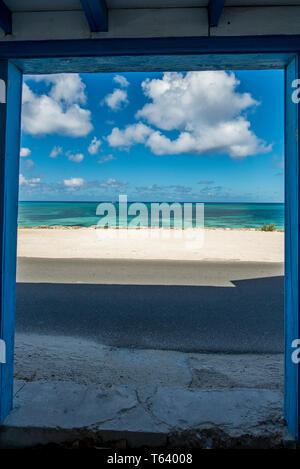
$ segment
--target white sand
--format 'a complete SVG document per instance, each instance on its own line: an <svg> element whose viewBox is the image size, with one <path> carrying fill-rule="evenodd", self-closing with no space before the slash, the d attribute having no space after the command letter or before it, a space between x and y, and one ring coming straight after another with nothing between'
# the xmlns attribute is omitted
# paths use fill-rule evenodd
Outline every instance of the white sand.
<svg viewBox="0 0 300 469"><path fill-rule="evenodd" d="M37 228L31 229L19 228L18 233L18 257L56 258L67 258L106 259L110 258L119 259L161 259L184 260L232 260L243 261L284 262L284 232L265 232L254 230L206 229L200 233L198 229L188 229L183 231L173 230L150 230L146 229L136 230L97 230L93 227L73 229L64 228L56 229L47 229Z"/></svg>

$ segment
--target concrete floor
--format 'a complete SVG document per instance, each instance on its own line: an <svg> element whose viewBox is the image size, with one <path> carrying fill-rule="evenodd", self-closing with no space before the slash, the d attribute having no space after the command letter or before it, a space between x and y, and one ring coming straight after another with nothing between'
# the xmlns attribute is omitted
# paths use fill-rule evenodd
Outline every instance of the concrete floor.
<svg viewBox="0 0 300 469"><path fill-rule="evenodd" d="M17 334L15 363L16 381L14 409L0 430L0 447L20 447L51 443L63 443L81 438L91 437L102 446L121 439L129 448L143 446L216 448L274 448L292 446L283 422L283 354L202 354L155 350L131 350L104 346L92 341L70 337L23 334Z"/></svg>
<svg viewBox="0 0 300 469"><path fill-rule="evenodd" d="M121 440L128 447L162 447L203 448L208 449L219 448L280 448L294 446L287 435L282 416L282 395L279 391L260 389L246 389L198 390L176 387L141 388L136 389L125 386L111 387L79 385L73 382L44 382L38 381L30 382L16 381L15 407L0 429L0 448L34 446L38 444L61 443L89 437L102 446L108 446L107 442Z"/></svg>

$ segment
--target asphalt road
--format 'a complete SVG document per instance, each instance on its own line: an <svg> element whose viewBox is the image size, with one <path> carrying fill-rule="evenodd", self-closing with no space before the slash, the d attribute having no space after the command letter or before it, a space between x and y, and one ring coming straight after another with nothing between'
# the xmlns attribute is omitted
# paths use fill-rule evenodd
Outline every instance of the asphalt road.
<svg viewBox="0 0 300 469"><path fill-rule="evenodd" d="M248 353L277 353L283 351L283 265L276 263L236 262L170 261L31 259L21 258L18 263L16 332L63 335L90 338L106 345L125 347L173 350L193 352Z"/></svg>

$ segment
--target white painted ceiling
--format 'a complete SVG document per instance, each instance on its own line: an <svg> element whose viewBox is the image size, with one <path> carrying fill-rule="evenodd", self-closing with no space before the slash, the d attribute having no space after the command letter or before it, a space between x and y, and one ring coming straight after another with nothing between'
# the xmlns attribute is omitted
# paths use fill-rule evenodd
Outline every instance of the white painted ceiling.
<svg viewBox="0 0 300 469"><path fill-rule="evenodd" d="M9 9L14 12L19 11L46 11L69 10L81 10L81 5L80 0L3 0ZM207 6L210 0L106 0L108 8L151 8L186 7L192 7ZM294 5L300 5L300 0L227 0L225 6L272 6L279 5L283 6Z"/></svg>

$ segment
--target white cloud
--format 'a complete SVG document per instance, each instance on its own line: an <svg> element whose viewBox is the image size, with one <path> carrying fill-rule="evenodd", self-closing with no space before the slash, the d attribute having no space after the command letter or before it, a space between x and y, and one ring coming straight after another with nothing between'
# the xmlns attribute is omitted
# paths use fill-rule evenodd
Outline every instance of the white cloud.
<svg viewBox="0 0 300 469"><path fill-rule="evenodd" d="M99 164L104 164L104 163L117 159L111 154L107 155L105 155L101 157L98 161Z"/></svg>
<svg viewBox="0 0 300 469"><path fill-rule="evenodd" d="M214 184L214 180L200 180L198 183L198 184L203 185L209 185Z"/></svg>
<svg viewBox="0 0 300 469"><path fill-rule="evenodd" d="M29 158L27 160L26 158L24 165L21 166L23 166L23 170L28 171L34 168L35 166L35 164L33 160Z"/></svg>
<svg viewBox="0 0 300 469"><path fill-rule="evenodd" d="M99 188L108 189L115 189L117 190L125 187L129 184L125 181L120 181L114 178L110 178L105 181L93 180L95 181L86 181L82 178L75 178L71 177L73 178L63 180L63 184L68 190L87 189L95 189Z"/></svg>
<svg viewBox="0 0 300 469"><path fill-rule="evenodd" d="M143 133L144 141L139 141L134 138L125 138L136 133L136 127L142 123L127 126L126 130L120 130L116 126L108 137L108 141L111 146L128 147L136 143L143 143L150 148L152 152L159 155L184 153L195 154L228 153L233 159L241 159L247 156L269 151L271 147L257 137L250 129L250 123L245 116L246 110L259 104L249 93L238 93L237 88L239 83L234 74L221 71L207 71L203 72L190 72L186 74L174 72L164 74L162 79L147 79L142 84L143 91L151 102L147 103L136 114L136 119L142 119L155 128L144 126L147 130ZM169 137L165 132L175 131L179 134L174 138Z"/></svg>
<svg viewBox="0 0 300 469"><path fill-rule="evenodd" d="M19 178L19 184L20 186L26 184L26 180L27 181L25 177L20 173Z"/></svg>
<svg viewBox="0 0 300 469"><path fill-rule="evenodd" d="M192 188L188 186L180 185L182 184L173 185L159 186L156 184L151 184L153 185L142 186L136 187L137 192L142 193L155 192L163 194L168 194L166 193L173 194L190 194L192 190Z"/></svg>
<svg viewBox="0 0 300 469"><path fill-rule="evenodd" d="M64 186L66 186L68 188L78 188L84 185L84 179L82 178L73 178L73 177L69 179L65 179L63 180Z"/></svg>
<svg viewBox="0 0 300 469"><path fill-rule="evenodd" d="M123 88L127 88L129 85L129 83L125 76L119 75L115 75L113 79L113 81L119 85Z"/></svg>
<svg viewBox="0 0 300 469"><path fill-rule="evenodd" d="M87 99L86 97L85 90L86 86L82 81L79 74L67 74L61 73L63 74L37 75L29 77L38 82L43 81L47 84L51 86L49 94L56 102L62 101L70 105L76 102L81 104L85 104Z"/></svg>
<svg viewBox="0 0 300 469"><path fill-rule="evenodd" d="M239 83L234 74L221 71L206 71L204 72L190 72L185 75L181 73L165 73L162 79L145 80L142 84L143 92L152 102L145 105L137 114L137 118L143 118L160 129L167 130L188 130L200 125L213 125L217 122L226 122L239 115L241 111L251 106L259 104L247 93L238 93L235 88Z"/></svg>
<svg viewBox="0 0 300 469"><path fill-rule="evenodd" d="M63 148L60 146L54 146L49 155L50 158L56 158L58 155L63 153Z"/></svg>
<svg viewBox="0 0 300 469"><path fill-rule="evenodd" d="M31 151L30 149L25 147L21 147L20 152L20 157L26 157L31 155Z"/></svg>
<svg viewBox="0 0 300 469"><path fill-rule="evenodd" d="M112 93L108 94L103 100L105 104L114 111L115 111L119 110L122 106L123 105L127 105L128 103L127 92L124 90L119 89L115 89Z"/></svg>
<svg viewBox="0 0 300 469"><path fill-rule="evenodd" d="M91 123L91 111L80 106L86 103L85 85L78 74L56 74L54 75L44 75L32 77L27 77L27 80L42 81L51 87L48 93L39 94L32 91L26 82L23 86L23 95L22 126L25 132L32 135L60 134L75 137L85 136L91 131L93 127Z"/></svg>
<svg viewBox="0 0 300 469"><path fill-rule="evenodd" d="M93 155L97 154L100 146L102 142L101 141L101 140L96 138L96 136L94 136L91 142L88 147L88 152Z"/></svg>
<svg viewBox="0 0 300 469"><path fill-rule="evenodd" d="M113 147L122 147L126 148L138 143L145 143L147 138L153 131L151 128L142 123L130 125L123 130L121 130L117 127L114 127L111 133L107 138L109 145Z"/></svg>
<svg viewBox="0 0 300 469"><path fill-rule="evenodd" d="M19 184L21 188L21 191L31 192L36 191L52 194L57 193L71 193L77 191L92 191L93 194L101 194L110 192L114 193L125 189L128 184L127 182L112 178L105 180L95 180L87 181L81 177L71 177L59 181L47 183L42 181L41 177L26 178L22 173L19 176Z"/></svg>
<svg viewBox="0 0 300 469"><path fill-rule="evenodd" d="M156 155L187 153L206 154L214 152L225 154L226 152L234 159L242 159L248 156L263 152L269 151L271 147L267 147L259 140L258 140L254 133L249 130L250 123L241 117L233 121L225 122L203 128L198 133L190 132L181 132L178 138L173 141L158 131L152 133L146 143Z"/></svg>
<svg viewBox="0 0 300 469"><path fill-rule="evenodd" d="M136 188L138 192L143 192L141 193L148 192L161 192L165 189L163 188L165 187L159 186L156 184L152 184L154 185L141 186Z"/></svg>
<svg viewBox="0 0 300 469"><path fill-rule="evenodd" d="M71 161L78 163L82 162L84 158L84 155L81 153L74 154L68 153L67 152L68 159Z"/></svg>
<svg viewBox="0 0 300 469"><path fill-rule="evenodd" d="M123 188L128 185L128 182L124 181L120 181L116 179L112 178L110 178L105 181L99 183L99 186L105 188L111 188L118 189Z"/></svg>
<svg viewBox="0 0 300 469"><path fill-rule="evenodd" d="M41 179L40 177L30 178L32 179L27 179L22 175L24 174L20 174L19 177L19 184L20 186L24 186L35 187L41 183Z"/></svg>

